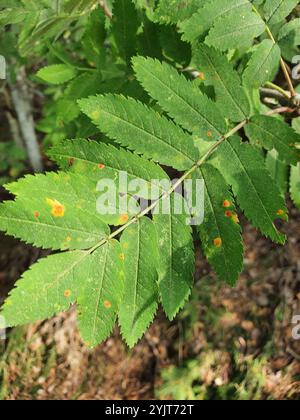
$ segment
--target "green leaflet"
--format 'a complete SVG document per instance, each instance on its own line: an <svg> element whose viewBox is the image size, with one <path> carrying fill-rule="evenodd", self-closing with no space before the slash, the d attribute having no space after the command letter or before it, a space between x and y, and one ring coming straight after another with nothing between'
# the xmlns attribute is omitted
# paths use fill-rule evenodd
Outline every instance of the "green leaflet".
<svg viewBox="0 0 300 420"><path fill-rule="evenodd" d="M266 166L272 177L275 181L277 185L284 196L286 194L288 190L288 186L290 171L290 169L288 165L280 161L278 157L278 152L275 150L271 150L271 151L267 153L266 162Z"/></svg>
<svg viewBox="0 0 300 420"><path fill-rule="evenodd" d="M154 15L156 20L160 22L168 24L171 23L176 23L185 19L186 19L196 12L198 8L202 6L205 0L160 0L157 8Z"/></svg>
<svg viewBox="0 0 300 420"><path fill-rule="evenodd" d="M171 197L164 199L160 204L160 208L170 209L169 214L162 214L162 212L154 215L154 222L159 240L159 263L158 267L159 279L159 289L162 305L169 319L172 320L184 305L190 294L193 283L193 275L195 266L194 247L193 243L192 230L188 223L188 216L184 214L175 214L175 202L179 209L186 204L181 195L174 193Z"/></svg>
<svg viewBox="0 0 300 420"><path fill-rule="evenodd" d="M268 24L272 25L280 22L291 13L294 8L299 4L298 0L266 0L265 6L264 7L264 11L267 21Z"/></svg>
<svg viewBox="0 0 300 420"><path fill-rule="evenodd" d="M112 31L117 47L118 51L121 57L125 61L129 64L131 57L136 53L137 37L137 31L139 26L137 12L133 3L132 0L116 0L113 5Z"/></svg>
<svg viewBox="0 0 300 420"><path fill-rule="evenodd" d="M300 38L300 18L296 18L298 19L294 19L288 22L284 25L281 28L278 35L278 40L280 41L292 33L290 32L294 32L295 35L297 40L299 40Z"/></svg>
<svg viewBox="0 0 300 420"><path fill-rule="evenodd" d="M209 47L204 44L201 44L194 48L193 62L197 69L203 73L204 83L209 86L212 85L215 89L218 105L224 116L231 119L233 122L238 122L243 120L250 116L250 102L244 89L241 85L241 81L239 76L227 59L225 55L213 48Z"/></svg>
<svg viewBox="0 0 300 420"><path fill-rule="evenodd" d="M125 291L124 296L119 313L119 319L122 335L128 345L132 348L142 336L152 321L157 309L157 304L158 288L157 283L158 277L157 272L158 262L157 241L158 241L154 223L149 219L145 217L126 229L122 236L121 241L124 257L125 277Z"/></svg>
<svg viewBox="0 0 300 420"><path fill-rule="evenodd" d="M79 101L82 111L88 115L92 120L107 136L134 151L165 165L172 167L179 170L184 170L192 166L199 156L197 151L193 144L193 139L171 121L161 116L156 112L143 104L133 99L115 95L107 95L92 97Z"/></svg>
<svg viewBox="0 0 300 420"><path fill-rule="evenodd" d="M126 150L117 148L111 145L80 139L68 140L62 144L52 148L48 154L54 161L58 163L61 169L77 173L90 179L97 183L99 180L99 174L101 170L101 177L114 180L117 186L120 183L125 172L129 184L132 181L137 182L144 187L134 191L134 195L148 199L150 192L157 188L158 192L162 192L163 185L159 181L168 179L168 176L161 167Z"/></svg>
<svg viewBox="0 0 300 420"><path fill-rule="evenodd" d="M267 82L273 80L277 73L280 61L281 56L281 52L280 47L271 40L263 40L258 46L255 50L253 54L243 75L243 81L244 85L250 88L258 88L262 86Z"/></svg>
<svg viewBox="0 0 300 420"><path fill-rule="evenodd" d="M296 206L300 209L300 163L298 163L298 165L294 167L291 168L290 190L291 196L293 201Z"/></svg>
<svg viewBox="0 0 300 420"><path fill-rule="evenodd" d="M63 64L59 64L57 65L53 65L46 67L45 67L38 71L37 76L45 82L57 85L58 84L62 84L67 82L71 80L75 77L77 73L76 69L70 66Z"/></svg>
<svg viewBox="0 0 300 420"><path fill-rule="evenodd" d="M88 269L90 261L90 257L88 253L83 251L76 251L66 253L56 254L40 260L35 264L23 275L22 279L18 281L16 288L12 290L2 309L1 314L5 319L7 326L13 326L25 324L43 320L49 318L58 313L68 310L71 304L75 303L79 290L80 280L86 278L85 274Z"/></svg>
<svg viewBox="0 0 300 420"><path fill-rule="evenodd" d="M266 236L270 238L276 243L285 244L286 237L278 231L274 223L276 219L287 219L287 211L284 200L278 188L266 168L264 160L259 150L248 144L241 142L239 137L235 136L225 141L221 146L211 160L220 171L228 183L232 187L238 203L248 219Z"/></svg>
<svg viewBox="0 0 300 420"><path fill-rule="evenodd" d="M79 318L79 326L82 337L88 346L92 348L109 337L114 327L122 298L124 290L124 266L122 256L122 249L118 241L111 241L104 245L94 252L89 258L89 265L86 269L84 280L77 299Z"/></svg>
<svg viewBox="0 0 300 420"><path fill-rule="evenodd" d="M226 182L218 170L207 163L200 168L196 176L203 177L205 184L205 216L203 224L199 226L200 238L204 252L208 260L217 273L221 280L225 281L231 285L235 286L243 267L243 247L241 234L241 230L238 219L237 213L233 199L230 193Z"/></svg>
<svg viewBox="0 0 300 420"><path fill-rule="evenodd" d="M276 149L280 160L288 164L296 165L299 161L298 152L295 146L296 142L300 142L300 135L295 132L292 128L282 121L276 118L261 115L257 115L252 118L245 128L246 134L254 145L261 145L268 150Z"/></svg>
<svg viewBox="0 0 300 420"><path fill-rule="evenodd" d="M167 64L148 58L138 57L133 59L133 66L138 79L145 89L161 106L177 123L181 125L187 130L198 136L217 140L222 135L226 133L226 124L222 115L215 104L195 86L182 75L179 75L175 69Z"/></svg>
<svg viewBox="0 0 300 420"><path fill-rule="evenodd" d="M263 20L253 12L247 13L240 13L232 12L227 16L217 21L217 22L211 30L205 41L207 45L212 46L222 51L232 49L250 47L254 39L260 35L265 31L265 24Z"/></svg>
<svg viewBox="0 0 300 420"><path fill-rule="evenodd" d="M49 173L45 175L27 176L15 183L9 184L6 188L17 197L16 201L9 201L0 205L0 229L11 235L36 246L58 250L75 249L86 249L92 247L109 234L109 228L102 220L101 216L96 212L96 205L97 197L96 184L76 174L58 173Z"/></svg>
<svg viewBox="0 0 300 420"><path fill-rule="evenodd" d="M191 42L195 40L203 34L207 32L220 19L225 17L231 13L245 13L251 11L252 7L251 3L247 0L226 0L226 2L223 0L209 0L204 3L203 7L198 10L191 18L184 21L178 26L183 33L183 39Z"/></svg>

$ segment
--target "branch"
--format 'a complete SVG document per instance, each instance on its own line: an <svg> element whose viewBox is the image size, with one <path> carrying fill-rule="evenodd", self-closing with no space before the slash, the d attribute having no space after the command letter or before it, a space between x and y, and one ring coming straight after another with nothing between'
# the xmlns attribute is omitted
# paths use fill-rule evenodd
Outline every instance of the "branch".
<svg viewBox="0 0 300 420"><path fill-rule="evenodd" d="M99 4L102 9L103 9L106 16L110 19L112 19L113 16L111 11L108 6L105 0L99 0Z"/></svg>
<svg viewBox="0 0 300 420"><path fill-rule="evenodd" d="M24 68L21 68L18 74L16 83L14 84L10 83L10 85L12 100L18 119L20 128L24 141L31 166L35 172L39 172L43 171L42 159L36 134L34 127L34 122L28 88L26 82L26 76Z"/></svg>

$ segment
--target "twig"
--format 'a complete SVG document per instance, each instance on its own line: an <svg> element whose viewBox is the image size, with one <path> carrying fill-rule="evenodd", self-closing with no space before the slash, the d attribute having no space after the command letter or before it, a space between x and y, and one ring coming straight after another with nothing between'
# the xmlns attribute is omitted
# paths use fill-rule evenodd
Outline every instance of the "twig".
<svg viewBox="0 0 300 420"><path fill-rule="evenodd" d="M17 82L13 84L10 83L12 101L17 115L20 128L23 138L30 163L35 172L39 172L43 171L42 159L36 134L34 127L34 121L32 113L31 104L26 79L25 69L21 68L18 73L17 78Z"/></svg>
<svg viewBox="0 0 300 420"><path fill-rule="evenodd" d="M10 111L6 111L5 113L9 126L12 137L15 143L18 148L24 149L24 146L21 133L20 134L20 129L18 123L18 122L13 116Z"/></svg>
<svg viewBox="0 0 300 420"><path fill-rule="evenodd" d="M289 92L286 91L279 86L274 83L270 82L267 82L266 85L267 86L274 90L278 91L283 96L288 100L291 101L291 97Z"/></svg>
<svg viewBox="0 0 300 420"><path fill-rule="evenodd" d="M266 113L266 115L270 116L273 115L284 113L293 113L297 110L289 107L279 107L281 108L276 108Z"/></svg>
<svg viewBox="0 0 300 420"><path fill-rule="evenodd" d="M110 19L112 19L113 16L111 11L108 6L105 0L99 0L99 4L102 9L103 9L106 16Z"/></svg>

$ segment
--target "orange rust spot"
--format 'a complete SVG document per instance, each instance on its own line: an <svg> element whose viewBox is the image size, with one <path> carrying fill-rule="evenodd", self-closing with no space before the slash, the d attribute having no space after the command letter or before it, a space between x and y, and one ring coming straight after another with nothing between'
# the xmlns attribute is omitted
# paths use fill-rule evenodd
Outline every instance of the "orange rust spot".
<svg viewBox="0 0 300 420"><path fill-rule="evenodd" d="M204 81L205 79L205 74L202 72L200 72L198 77L199 77L200 80Z"/></svg>
<svg viewBox="0 0 300 420"><path fill-rule="evenodd" d="M125 215L121 215L119 220L121 224L127 223L129 219L129 218L128 214L123 214Z"/></svg>
<svg viewBox="0 0 300 420"><path fill-rule="evenodd" d="M105 300L104 302L104 306L106 309L110 309L112 306L111 302L109 300Z"/></svg>
<svg viewBox="0 0 300 420"><path fill-rule="evenodd" d="M223 203L223 207L226 208L232 207L231 206L231 202L229 200L225 200Z"/></svg>
<svg viewBox="0 0 300 420"><path fill-rule="evenodd" d="M34 211L34 216L35 218L39 218L40 214L37 210L35 213Z"/></svg>
<svg viewBox="0 0 300 420"><path fill-rule="evenodd" d="M222 245L222 240L221 238L218 238L214 239L214 245L215 247L220 248Z"/></svg>
<svg viewBox="0 0 300 420"><path fill-rule="evenodd" d="M287 213L283 210L281 209L277 211L277 215L280 216L285 216L286 214Z"/></svg>
<svg viewBox="0 0 300 420"><path fill-rule="evenodd" d="M214 134L210 131L209 132L208 130L207 135L210 139L213 135Z"/></svg>
<svg viewBox="0 0 300 420"><path fill-rule="evenodd" d="M49 204L52 208L51 214L55 217L60 218L64 217L65 213L65 206L56 200L48 199L47 200L46 199L48 205Z"/></svg>
<svg viewBox="0 0 300 420"><path fill-rule="evenodd" d="M233 216L233 212L229 210L225 212L225 216L229 218L231 218Z"/></svg>
<svg viewBox="0 0 300 420"><path fill-rule="evenodd" d="M69 167L73 166L75 159L74 158L70 158L68 161L68 165Z"/></svg>
<svg viewBox="0 0 300 420"><path fill-rule="evenodd" d="M105 168L105 165L103 164L99 164L98 167L101 171L102 170Z"/></svg>
<svg viewBox="0 0 300 420"><path fill-rule="evenodd" d="M120 260L124 261L125 259L125 254L123 253L122 252L119 256Z"/></svg>
<svg viewBox="0 0 300 420"><path fill-rule="evenodd" d="M71 290L67 290L64 292L64 296L67 298L69 298L71 295Z"/></svg>

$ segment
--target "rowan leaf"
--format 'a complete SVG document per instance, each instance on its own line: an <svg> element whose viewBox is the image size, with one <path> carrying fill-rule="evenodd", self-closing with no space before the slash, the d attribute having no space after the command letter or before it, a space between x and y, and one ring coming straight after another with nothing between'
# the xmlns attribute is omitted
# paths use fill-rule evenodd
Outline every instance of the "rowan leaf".
<svg viewBox="0 0 300 420"><path fill-rule="evenodd" d="M132 0L118 0L113 3L112 31L120 56L129 64L131 57L136 53L137 39L138 21L137 12L133 3Z"/></svg>
<svg viewBox="0 0 300 420"><path fill-rule="evenodd" d="M300 209L300 163L297 164L299 165L291 167L290 191L291 195L293 201L296 206Z"/></svg>
<svg viewBox="0 0 300 420"><path fill-rule="evenodd" d="M79 326L82 337L88 346L93 348L101 342L108 338L114 328L124 291L124 271L122 255L122 249L119 242L114 240L109 242L96 250L89 258L89 265L86 269L85 278L83 283L80 289L77 301L79 318Z"/></svg>
<svg viewBox="0 0 300 420"><path fill-rule="evenodd" d="M217 21L213 28L210 31L205 41L207 45L212 46L222 51L225 51L231 49L250 47L254 39L262 34L265 30L266 26L263 20L259 16L252 12L239 12L233 11L225 17Z"/></svg>
<svg viewBox="0 0 300 420"><path fill-rule="evenodd" d="M158 285L157 286L158 276L157 272L158 262L158 240L156 230L152 221L147 218L142 218L136 223L127 228L123 234L121 240L123 251L125 274L125 290L124 297L119 312L119 319L122 335L129 347L133 347L142 336L152 321L157 309Z"/></svg>
<svg viewBox="0 0 300 420"><path fill-rule="evenodd" d="M176 193L160 202L160 209L166 209L154 215L154 222L157 232L159 240L158 244L159 248L159 262L158 266L159 282L159 289L162 305L169 319L172 320L184 305L190 295L193 282L194 265L195 263L192 229L189 225L189 218L187 214L180 212L186 204L181 195ZM176 208L179 214L176 214Z"/></svg>
<svg viewBox="0 0 300 420"><path fill-rule="evenodd" d="M161 22L166 24L175 23L179 22L191 16L196 12L199 7L201 7L204 1L202 0L159 0L158 6L154 14L155 19Z"/></svg>
<svg viewBox="0 0 300 420"><path fill-rule="evenodd" d="M184 170L190 167L192 163L198 159L198 153L193 144L193 139L171 121L161 116L156 112L140 102L133 99L115 95L106 95L93 97L79 101L82 111L92 119L92 120L107 136L134 151L158 162L162 164L167 165L179 170Z"/></svg>
<svg viewBox="0 0 300 420"><path fill-rule="evenodd" d="M150 58L137 57L133 59L133 66L138 79L145 89L178 124L182 125L185 129L198 136L211 139L218 139L226 130L226 124L221 113L215 104L204 94L182 75L179 75L177 71L169 65Z"/></svg>
<svg viewBox="0 0 300 420"><path fill-rule="evenodd" d="M250 88L258 88L264 85L266 82L274 80L278 70L281 56L281 52L280 48L277 44L270 40L263 40L258 46L253 53L245 71L243 74L243 81L244 85Z"/></svg>
<svg viewBox="0 0 300 420"><path fill-rule="evenodd" d="M37 76L42 80L45 82L56 85L62 84L67 82L71 80L76 77L77 73L75 68L64 64L56 64L58 65L53 65L45 67L41 69L37 72Z"/></svg>
<svg viewBox="0 0 300 420"><path fill-rule="evenodd" d="M23 275L22 279L17 282L17 286L11 292L2 309L1 314L5 319L6 325L11 327L13 326L26 324L46 319L63 311L67 311L72 304L74 304L78 295L80 284L80 279L85 279L85 273L88 269L90 261L90 255L85 251L73 251L49 256L40 260L35 264Z"/></svg>
<svg viewBox="0 0 300 420"><path fill-rule="evenodd" d="M234 287L243 268L243 247L241 233L237 211L233 198L229 190L228 185L218 170L211 165L207 164L201 167L196 175L204 179L205 187L205 203L204 222L199 227L200 238L204 252L208 260L217 273L221 280L225 281Z"/></svg>
<svg viewBox="0 0 300 420"><path fill-rule="evenodd" d="M266 0L264 7L264 11L268 24L272 25L280 22L286 18L298 4L299 2L296 0Z"/></svg>
<svg viewBox="0 0 300 420"><path fill-rule="evenodd" d="M241 121L249 117L250 113L250 103L244 88L242 87L240 77L228 61L225 55L215 49L204 44L201 44L195 47L193 58L194 65L203 75L204 83L208 86L213 86L215 90L217 102L220 109L224 116L235 122Z"/></svg>
<svg viewBox="0 0 300 420"><path fill-rule="evenodd" d="M180 23L179 27L183 34L183 39L190 42L194 41L202 35L207 33L220 19L225 17L231 13L245 13L251 11L252 6L249 0L226 0L226 3L222 0L207 0L204 4L193 16Z"/></svg>
<svg viewBox="0 0 300 420"><path fill-rule="evenodd" d="M275 224L276 219L287 219L287 209L283 198L277 186L266 169L265 162L259 150L251 145L241 142L240 137L234 136L222 144L218 151L212 159L216 166L220 171L230 186L232 186L233 192L237 199L239 205L247 217L256 228L260 229L263 234L279 244L284 244L286 239L285 235L279 232Z"/></svg>
<svg viewBox="0 0 300 420"><path fill-rule="evenodd" d="M297 133L289 126L282 121L276 118L260 115L255 115L250 121L245 128L247 136L253 144L262 146L269 151L273 149L277 150L279 159L288 164L296 165L299 160L299 152L296 148L296 143L300 141L300 135Z"/></svg>
<svg viewBox="0 0 300 420"><path fill-rule="evenodd" d="M58 173L49 173L45 175L27 176L17 182L5 186L11 193L17 196L16 201L10 201L0 204L0 229L13 236L35 246L57 250L76 249L86 249L95 245L109 234L109 228L103 221L101 215L96 212L96 204L98 196L95 183L76 174Z"/></svg>

